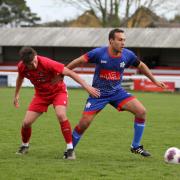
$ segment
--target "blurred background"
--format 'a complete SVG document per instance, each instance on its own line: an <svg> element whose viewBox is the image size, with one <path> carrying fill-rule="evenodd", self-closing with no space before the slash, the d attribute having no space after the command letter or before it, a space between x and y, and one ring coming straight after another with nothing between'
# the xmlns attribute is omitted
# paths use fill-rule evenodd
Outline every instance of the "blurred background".
<svg viewBox="0 0 180 180"><path fill-rule="evenodd" d="M120 28L124 30L127 37L126 43L126 47L134 51L141 60L146 63L158 80L164 81L169 88L165 90L173 92L180 90L180 1L170 0L79 0L0 0L0 87L14 87L17 74L17 68L16 66L19 61L18 51L23 46L30 46L36 49L39 55L46 56L62 63L66 64L79 56L96 47L103 46L108 44L108 33L113 28ZM163 91L156 87L150 82L134 68L130 68L125 70L123 85L126 89L149 91ZM86 64L74 70L91 85L94 69L94 65L88 65ZM64 78L69 87L80 87L75 82L68 78ZM28 80L24 82L23 86L32 86Z"/></svg>

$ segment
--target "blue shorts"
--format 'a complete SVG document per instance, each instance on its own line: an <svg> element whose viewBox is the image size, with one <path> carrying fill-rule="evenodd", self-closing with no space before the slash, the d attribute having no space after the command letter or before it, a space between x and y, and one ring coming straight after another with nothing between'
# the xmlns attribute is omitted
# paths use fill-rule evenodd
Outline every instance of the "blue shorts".
<svg viewBox="0 0 180 180"><path fill-rule="evenodd" d="M118 91L113 95L98 98L94 98L90 96L89 97L87 100L84 110L83 114L93 114L97 113L101 110L108 104L112 105L114 107L119 111L123 111L122 110L123 105L127 103L129 101L135 98L136 97L132 96L133 95L127 92L123 89L121 89Z"/></svg>

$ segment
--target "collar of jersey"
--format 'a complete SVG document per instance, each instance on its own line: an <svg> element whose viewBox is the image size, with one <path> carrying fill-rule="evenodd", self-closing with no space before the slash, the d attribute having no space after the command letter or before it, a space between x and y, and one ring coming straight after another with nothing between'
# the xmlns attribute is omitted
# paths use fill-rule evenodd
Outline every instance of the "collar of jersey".
<svg viewBox="0 0 180 180"><path fill-rule="evenodd" d="M109 47L107 49L108 53L111 58L120 58L122 56L122 52L119 56L111 55Z"/></svg>

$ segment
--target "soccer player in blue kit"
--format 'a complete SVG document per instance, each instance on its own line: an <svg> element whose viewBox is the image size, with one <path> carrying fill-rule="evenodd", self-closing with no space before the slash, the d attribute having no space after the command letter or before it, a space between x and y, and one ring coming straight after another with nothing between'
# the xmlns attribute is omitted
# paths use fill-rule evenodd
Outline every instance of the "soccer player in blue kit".
<svg viewBox="0 0 180 180"><path fill-rule="evenodd" d="M121 85L124 69L130 67L128 66L133 66L139 69L139 71L149 78L155 85L162 88L166 88L166 85L162 82L157 81L153 76L150 70L142 61L138 60L137 56L130 50L124 48L125 44L125 35L123 30L119 29L112 29L109 34L109 43L108 47L104 47L96 48L90 51L76 59L67 65L67 68L72 69L78 66L83 63L95 63L96 66L92 86L100 90L101 97L97 98L90 96L88 98L84 110L83 114L79 122L74 129L72 134L73 138L73 147L75 148L81 137L84 132L88 127L97 114L108 104L112 105L115 108L119 111L125 110L134 114L134 138L133 138L130 150L133 153L141 154L142 156L147 157L151 155L148 151L146 151L140 143L141 141L145 125L146 115L146 110L144 106L130 93L126 92ZM66 156L66 152L64 155Z"/></svg>

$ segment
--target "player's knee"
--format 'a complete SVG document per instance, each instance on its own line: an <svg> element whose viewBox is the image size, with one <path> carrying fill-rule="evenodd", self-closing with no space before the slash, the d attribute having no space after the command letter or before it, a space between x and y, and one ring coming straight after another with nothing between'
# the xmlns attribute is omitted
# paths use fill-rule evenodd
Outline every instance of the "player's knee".
<svg viewBox="0 0 180 180"><path fill-rule="evenodd" d="M136 117L140 118L145 119L146 115L146 110L143 106L143 108L138 109L136 113Z"/></svg>
<svg viewBox="0 0 180 180"><path fill-rule="evenodd" d="M24 128L28 128L31 127L31 123L26 121L25 120L22 124L23 129Z"/></svg>
<svg viewBox="0 0 180 180"><path fill-rule="evenodd" d="M80 129L85 130L88 128L91 122L91 120L86 119L82 119L79 123L79 125Z"/></svg>
<svg viewBox="0 0 180 180"><path fill-rule="evenodd" d="M80 121L78 125L80 129L84 131L85 130L88 128L92 121L94 117L94 115L84 114L83 115L83 116Z"/></svg>
<svg viewBox="0 0 180 180"><path fill-rule="evenodd" d="M56 115L58 119L60 122L66 120L67 120L67 118L66 113L62 112L58 112Z"/></svg>
<svg viewBox="0 0 180 180"><path fill-rule="evenodd" d="M79 122L79 127L82 131L83 130L87 129L90 124L89 122L83 120Z"/></svg>

